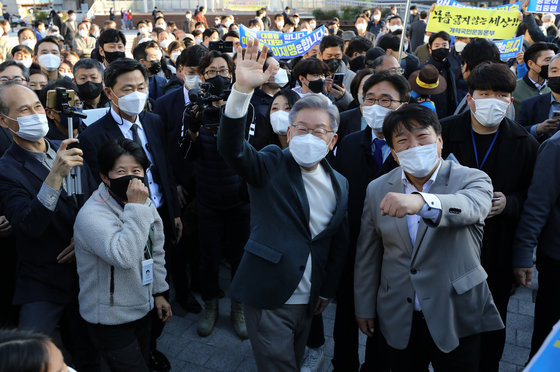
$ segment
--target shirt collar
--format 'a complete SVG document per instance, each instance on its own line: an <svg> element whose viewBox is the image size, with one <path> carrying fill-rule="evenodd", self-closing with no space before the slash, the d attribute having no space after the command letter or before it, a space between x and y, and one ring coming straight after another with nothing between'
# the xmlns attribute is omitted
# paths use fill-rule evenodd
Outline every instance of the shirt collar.
<svg viewBox="0 0 560 372"><path fill-rule="evenodd" d="M24 150L26 153L34 158L39 161L43 161L46 157L48 157L54 160L56 157L56 153L50 144L48 140L44 139L47 149L45 152L40 152L32 151L20 146L20 148ZM13 143L15 143L19 146L20 145L15 142Z"/></svg>
<svg viewBox="0 0 560 372"><path fill-rule="evenodd" d="M185 85L183 85L183 89L185 105L188 105L190 103L189 94L189 90L187 89Z"/></svg>
<svg viewBox="0 0 560 372"><path fill-rule="evenodd" d="M429 192L429 190L436 179L440 169L443 162L444 161L440 158L438 167L436 169L430 178L423 186L423 192ZM401 175L401 180L404 186L417 191L416 187L409 181L403 169Z"/></svg>
<svg viewBox="0 0 560 372"><path fill-rule="evenodd" d="M551 101L550 99L551 104L560 104L560 102L556 100L555 99L553 94L551 92Z"/></svg>
<svg viewBox="0 0 560 372"><path fill-rule="evenodd" d="M113 105L111 105L111 107L110 111L113 118L118 125L123 127L123 129L130 130L133 124L138 124L136 125L141 126L140 120L139 119L139 115L136 116L136 119L134 123L131 122L119 115L114 109Z"/></svg>
<svg viewBox="0 0 560 372"><path fill-rule="evenodd" d="M529 79L539 91L546 85L547 81L546 78L541 86L541 84L539 84L531 79L527 73L528 80Z"/></svg>

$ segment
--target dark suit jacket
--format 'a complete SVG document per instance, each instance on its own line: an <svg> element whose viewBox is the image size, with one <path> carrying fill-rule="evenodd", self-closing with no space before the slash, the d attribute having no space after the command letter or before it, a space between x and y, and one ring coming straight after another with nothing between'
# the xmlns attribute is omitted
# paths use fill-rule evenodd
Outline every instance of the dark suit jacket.
<svg viewBox="0 0 560 372"><path fill-rule="evenodd" d="M338 137L337 142L340 144L346 135L356 132L361 131L361 122L362 114L359 107L356 108L349 110L340 113L340 124L337 133Z"/></svg>
<svg viewBox="0 0 560 372"><path fill-rule="evenodd" d="M166 139L165 128L159 116L155 114L143 111L140 115L140 121L146 134L148 144L155 167L155 177L160 180L160 187L171 222L170 226L174 226L173 219L180 216L180 210L178 202L176 186L171 169L169 167ZM96 180L100 182L99 170L97 160L97 152L107 141L123 138L123 134L109 111L106 115L89 126L79 135L80 145L84 153L84 158L90 167Z"/></svg>
<svg viewBox="0 0 560 372"><path fill-rule="evenodd" d="M512 270L512 252L513 240L530 183L532 175L538 147L538 142L519 125L509 119L505 118L500 125L499 133L495 144L492 149L497 156L492 169L485 164L482 169L491 178L494 189L506 195L507 204L503 212L499 215L485 221L484 233L481 254L481 261L488 273L490 283L500 282L503 289L507 290L511 288ZM465 113L442 120L443 154L444 160L452 152L462 165L473 168L477 168L471 134L471 115L469 111Z"/></svg>
<svg viewBox="0 0 560 372"><path fill-rule="evenodd" d="M0 128L0 157L4 154L7 149L9 148L13 141L13 138L11 134L8 130L4 128Z"/></svg>
<svg viewBox="0 0 560 372"><path fill-rule="evenodd" d="M410 50L415 51L417 47L418 47L424 44L424 37L427 24L426 22L419 20L415 20L417 21L412 22L410 28L410 36L411 34L410 43Z"/></svg>
<svg viewBox="0 0 560 372"><path fill-rule="evenodd" d="M73 233L73 224L78 211L70 197L62 190L54 212L42 205L36 197L50 171L18 145L13 142L0 161L0 202L4 213L14 229L18 257L16 285L13 304L21 304L39 301L46 301L54 303L65 304L77 299L78 289L78 278L75 263L67 264L57 264L57 255L70 244ZM80 169L84 194L88 196L97 187L88 169L86 165ZM59 143L49 141L54 151L58 149Z"/></svg>
<svg viewBox="0 0 560 372"><path fill-rule="evenodd" d="M66 44L71 46L72 45L72 41L77 34L78 33L77 28L77 22L75 21L70 21L69 19L62 23L62 25L60 31L61 36L63 36Z"/></svg>
<svg viewBox="0 0 560 372"><path fill-rule="evenodd" d="M232 299L259 308L273 309L281 306L289 299L301 280L310 252L312 257L311 293L309 311L313 309L319 296L334 299L345 262L347 249L347 200L348 185L346 179L331 168L327 161L323 160L321 164L330 175L337 202L333 216L328 226L312 239L309 227L310 210L300 168L291 155L289 149L282 150L273 144L257 152L244 138L245 117L233 120L223 114L218 139L218 147L224 159L247 181L251 203L251 233L243 256L229 290Z"/></svg>
<svg viewBox="0 0 560 372"><path fill-rule="evenodd" d="M532 125L541 123L549 118L549 114L551 105L551 93L544 93L546 94L539 95L523 100L520 111L517 118L517 122L524 127L529 133ZM537 135L537 141L542 142L552 135Z"/></svg>

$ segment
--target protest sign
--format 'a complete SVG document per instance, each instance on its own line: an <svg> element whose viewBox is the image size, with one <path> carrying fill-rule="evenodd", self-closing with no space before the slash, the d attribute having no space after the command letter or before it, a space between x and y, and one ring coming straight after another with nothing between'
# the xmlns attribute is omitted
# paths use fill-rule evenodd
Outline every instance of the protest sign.
<svg viewBox="0 0 560 372"><path fill-rule="evenodd" d="M312 32L303 32L285 33L269 31L259 31L251 30L242 25L240 27L240 41L242 46L245 47L248 41L259 39L259 50L266 44L275 57L280 58L290 58L302 56L310 50L312 46L320 42L325 34L325 28L322 26Z"/></svg>
<svg viewBox="0 0 560 372"><path fill-rule="evenodd" d="M557 371L560 358L560 321L556 323L546 339L537 352L522 372L540 372Z"/></svg>
<svg viewBox="0 0 560 372"><path fill-rule="evenodd" d="M527 10L528 12L547 13L551 13L556 14L560 13L560 9L559 0L530 0Z"/></svg>
<svg viewBox="0 0 560 372"><path fill-rule="evenodd" d="M513 39L501 40L495 40L494 42L500 51L500 59L504 60L516 57L517 54L522 50L523 42L523 36Z"/></svg>
<svg viewBox="0 0 560 372"><path fill-rule="evenodd" d="M513 37L519 24L519 11L502 10L498 10L479 8L464 8L441 5L436 5L430 16L426 31L433 32L445 31L451 35L466 37L477 37L497 39L508 39Z"/></svg>
<svg viewBox="0 0 560 372"><path fill-rule="evenodd" d="M510 10L515 11L520 11L522 2L516 2L514 3L506 4L493 7L483 8L484 9ZM464 4L457 1L451 0L437 0L436 4L441 5L445 5L464 8L475 8L480 9L480 8Z"/></svg>
<svg viewBox="0 0 560 372"><path fill-rule="evenodd" d="M224 0L224 4L223 9L229 9L237 11L255 11L265 7L270 6L270 0Z"/></svg>

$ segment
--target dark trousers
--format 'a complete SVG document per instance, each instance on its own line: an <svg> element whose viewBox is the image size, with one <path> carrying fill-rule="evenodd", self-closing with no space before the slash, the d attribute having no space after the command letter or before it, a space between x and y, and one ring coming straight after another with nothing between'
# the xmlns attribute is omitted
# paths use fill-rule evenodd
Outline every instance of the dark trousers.
<svg viewBox="0 0 560 372"><path fill-rule="evenodd" d="M200 255L201 293L202 297L205 301L217 298L220 290L219 285L219 270L222 257L222 253L224 253L229 262L231 269L231 277L233 278L243 254L244 247L249 236L249 232L250 228L249 223L249 204L244 204L238 207L223 210L215 209L199 204L197 208L199 233Z"/></svg>
<svg viewBox="0 0 560 372"><path fill-rule="evenodd" d="M560 295L560 282L557 275L560 271L560 261L555 260L547 256L539 250L537 250L537 259L536 263L538 272L538 289L536 299L534 318L534 327L531 345L530 359L536 353L554 326L560 318L560 307L558 306Z"/></svg>
<svg viewBox="0 0 560 372"><path fill-rule="evenodd" d="M307 347L312 348L318 348L324 345L325 341L324 332L324 328L323 317L321 313L312 317L309 335L307 342Z"/></svg>
<svg viewBox="0 0 560 372"><path fill-rule="evenodd" d="M494 331L480 333L481 341L480 365L479 367L481 372L499 372L499 365L504 349L506 338L506 328ZM491 268L487 269L489 276L487 281L495 303L504 324L506 324L507 316L507 309L511 292L512 284L511 276L512 270L511 268L507 274L494 271Z"/></svg>
<svg viewBox="0 0 560 372"><path fill-rule="evenodd" d="M72 360L71 366L80 371L98 371L100 367L100 358L92 341L87 335L87 324L80 315L77 303L64 305L47 302L34 302L21 305L19 321L19 329L35 330L53 337L57 325L60 325L60 333L63 345L70 353Z"/></svg>
<svg viewBox="0 0 560 372"><path fill-rule="evenodd" d="M431 362L435 372L478 372L480 356L480 335L478 334L461 338L459 346L449 353L445 353L438 349L431 336L424 318L420 312L414 312L410 339L407 347L403 350L394 349L389 345L389 352L391 372L427 372L429 364Z"/></svg>
<svg viewBox="0 0 560 372"><path fill-rule="evenodd" d="M152 320L151 314L148 314L140 319L135 321L119 325L105 325L88 323L88 330L95 345L109 366L112 372L149 372L150 344L150 331Z"/></svg>
<svg viewBox="0 0 560 372"><path fill-rule="evenodd" d="M8 237L0 237L0 247L2 247L4 267L0 274L0 290L2 294L0 301L0 306L3 314L0 318L0 328L10 328L18 326L18 320L19 306L12 305L12 303L15 287L17 260L17 255L14 234Z"/></svg>

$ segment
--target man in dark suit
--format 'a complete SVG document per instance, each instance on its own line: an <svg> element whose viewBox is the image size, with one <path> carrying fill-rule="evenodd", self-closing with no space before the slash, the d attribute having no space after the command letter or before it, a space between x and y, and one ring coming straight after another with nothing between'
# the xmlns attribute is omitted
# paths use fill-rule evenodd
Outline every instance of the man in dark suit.
<svg viewBox="0 0 560 372"><path fill-rule="evenodd" d="M480 64L470 73L468 81L470 93L466 96L470 110L460 115L449 117L441 122L443 129L442 135L444 144L443 157L446 158L451 152L462 165L483 170L491 178L494 189L492 209L485 223L481 252L481 262L488 275L488 284L497 307L504 323L506 323L507 309L513 281L512 274L512 254L513 238L527 193L539 143L534 138L505 115L512 102L512 96L516 83L516 77L503 63ZM498 371L506 337L505 329L496 331L483 333L481 337L481 350L480 371Z"/></svg>
<svg viewBox="0 0 560 372"><path fill-rule="evenodd" d="M78 28L76 20L76 14L73 10L69 10L67 14L68 14L68 18L62 25L61 30L61 34L64 38L64 43L70 47L72 46L72 42L78 32Z"/></svg>
<svg viewBox="0 0 560 372"><path fill-rule="evenodd" d="M337 108L320 95L310 95L298 100L291 110L288 132L289 148L282 150L276 146L269 146L258 152L244 139L246 116L252 92L272 76L272 65L263 72L267 46L257 60L259 42L249 43L244 57L237 58L236 82L228 99L218 135L218 145L223 158L247 181L251 202L251 235L230 289L232 299L243 302L249 336L259 370L295 371L300 369L313 313L321 313L335 295L346 257L347 239L346 217L347 201L347 181L330 167L324 158L336 141L336 131L339 119ZM308 152L308 146L313 146L317 151ZM243 56L239 47L238 56Z"/></svg>
<svg viewBox="0 0 560 372"><path fill-rule="evenodd" d="M338 147L333 167L348 179L349 184L348 209L350 235L349 254L347 258L340 288L337 295L337 308L333 336L335 341L333 363L334 371L355 371L359 370L358 347L358 327L356 323L353 296L354 280L354 267L356 248L367 185L373 180L399 166L390 154L390 150L384 139L382 130L384 117L387 113L399 107L410 99L410 86L404 77L386 72L380 72L367 79L363 86L364 105L361 109L365 112L364 117L359 119L368 124L363 130L348 134ZM367 341L365 362L360 371L383 370L384 351L382 339L370 337Z"/></svg>
<svg viewBox="0 0 560 372"><path fill-rule="evenodd" d="M560 81L560 57L557 55L552 58L548 67L548 86L551 92L525 99L521 104L521 108L516 121L541 142L551 137L557 131L560 124L560 84L557 83Z"/></svg>
<svg viewBox="0 0 560 372"><path fill-rule="evenodd" d="M425 11L420 11L420 19L417 20L411 23L410 28L410 50L415 51L417 47L418 47L424 44L424 40L425 32L427 25L427 21L428 13Z"/></svg>
<svg viewBox="0 0 560 372"><path fill-rule="evenodd" d="M208 53L208 49L199 45L194 45L184 50L177 59L178 74L184 75L185 81L183 87L171 91L156 100L154 107L154 113L158 114L166 127L167 135L167 144L170 148L169 153L169 158L171 162L171 169L176 180L178 197L183 211L184 220L192 222L196 221L194 210L195 199L194 194L193 162L186 159L179 146L181 138L181 130L183 123L183 116L186 106L191 103L189 97L189 90L199 88L200 78L198 71L199 60ZM197 247L198 243L196 231L196 226L189 226L188 233L184 234L183 239L179 242L181 246L180 253L173 264L178 269L170 271L177 273L174 281L175 299L185 310L195 313L201 312L201 306L191 294L187 272L187 251L192 251L193 247ZM195 276L193 271L191 278ZM196 260L195 256L190 258Z"/></svg>
<svg viewBox="0 0 560 372"><path fill-rule="evenodd" d="M164 248L166 252L166 261L169 269L173 268L174 258L176 254L176 243L182 236L182 225L176 187L171 169L168 168L169 160L167 153L165 126L160 117L152 113L144 111L147 97L148 79L146 68L140 62L130 59L121 59L111 63L104 72L105 93L112 102L111 108L106 115L91 125L79 135L79 139L86 161L90 166L96 180L100 180L97 161L97 150L108 141L123 137L131 139L139 143L145 151L151 164L146 173L146 179L152 201L158 210L164 223L166 240ZM152 368L157 367L164 358L162 354L155 350L155 341L163 329L163 324L154 312L154 320L152 340ZM169 270L173 280L173 271Z"/></svg>
<svg viewBox="0 0 560 372"><path fill-rule="evenodd" d="M86 326L78 311L78 278L74 260L73 225L79 207L71 196L67 194L68 186L64 181L71 168L83 166L82 151L78 149L67 149L68 145L77 141L72 139L57 143L48 141L44 137L49 129L44 109L35 93L27 87L12 83L0 87L0 126L11 131L13 142L0 161L0 203L14 230L18 255L15 292L12 303L21 306L19 322L19 328L36 330L52 336L59 321L62 338L79 370L96 371L99 367L97 354L87 335ZM80 169L84 194L88 194L96 187L86 166Z"/></svg>

